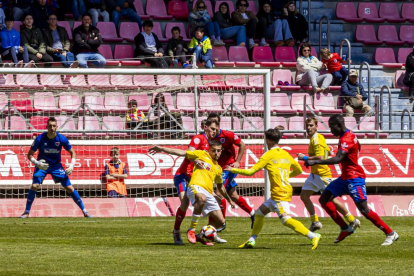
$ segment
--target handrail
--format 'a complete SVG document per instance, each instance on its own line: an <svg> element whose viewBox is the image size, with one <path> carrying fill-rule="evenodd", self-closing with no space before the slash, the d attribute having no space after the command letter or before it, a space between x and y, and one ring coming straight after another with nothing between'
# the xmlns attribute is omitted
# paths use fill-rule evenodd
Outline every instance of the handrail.
<svg viewBox="0 0 414 276"><path fill-rule="evenodd" d="M348 51L348 75L350 71L351 55L351 45L348 39L342 39L339 46L339 55L342 59L342 48L344 43L347 43Z"/></svg>
<svg viewBox="0 0 414 276"><path fill-rule="evenodd" d="M306 42L309 42L310 38L311 24L311 18L310 14L311 8L311 0L306 1L308 2L308 21L307 19L308 23L308 36ZM299 5L299 11L302 15L303 13L303 8L302 10L303 4L303 0L300 0Z"/></svg>
<svg viewBox="0 0 414 276"><path fill-rule="evenodd" d="M391 100L391 91L389 87L390 86L385 85L381 88L380 95L380 120L381 118L380 123L381 128L383 128L383 111L384 107L383 100L383 93L384 89L387 89L388 93L388 98L389 116L389 130L393 129L392 128L392 119L391 121L392 112L391 107L392 109Z"/></svg>
<svg viewBox="0 0 414 276"><path fill-rule="evenodd" d="M327 48L330 49L330 21L328 17L326 16L322 16L319 21L319 52L322 48L322 23L325 18L327 22ZM320 60L321 60L320 53L318 55Z"/></svg>
<svg viewBox="0 0 414 276"><path fill-rule="evenodd" d="M375 96L375 130L379 131L379 114L378 110L380 109L379 104L379 96ZM378 139L379 139L379 135L378 131L375 135L375 138Z"/></svg>
<svg viewBox="0 0 414 276"><path fill-rule="evenodd" d="M404 109L402 112L401 117L401 139L403 138L403 134L402 129L403 131L403 123L404 125L403 119L405 115L405 113L408 113L409 117L409 131L411 131L412 131L412 120L411 113L408 109ZM412 137L412 133L410 132L409 135L410 140Z"/></svg>
<svg viewBox="0 0 414 276"><path fill-rule="evenodd" d="M307 106L306 101L306 95L304 95L303 106L303 116L304 126L303 124L304 130L307 130L306 129L306 123L307 113L306 104ZM305 131L304 138L306 138L304 139L308 138L307 136L307 132Z"/></svg>
<svg viewBox="0 0 414 276"><path fill-rule="evenodd" d="M366 68L367 66L368 74L367 80L368 86L368 90L367 88L368 94L368 105L370 105L370 96L371 84L370 86L371 73L370 66L368 62L363 62L360 67L359 70L359 84L362 84L361 79L362 81L362 70L365 64Z"/></svg>

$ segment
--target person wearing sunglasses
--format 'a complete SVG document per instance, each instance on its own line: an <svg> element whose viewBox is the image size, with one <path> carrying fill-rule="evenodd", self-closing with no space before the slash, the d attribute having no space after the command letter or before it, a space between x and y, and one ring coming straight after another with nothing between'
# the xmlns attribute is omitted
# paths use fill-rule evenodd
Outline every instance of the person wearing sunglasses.
<svg viewBox="0 0 414 276"><path fill-rule="evenodd" d="M232 13L232 18L234 26L235 25L241 25L245 26L246 30L246 35L248 39L249 48L251 49L255 47L259 45L253 41L256 36L256 28L258 21L258 20L254 13L250 11L246 11L249 6L247 0L239 0L236 2L236 6L237 10Z"/></svg>

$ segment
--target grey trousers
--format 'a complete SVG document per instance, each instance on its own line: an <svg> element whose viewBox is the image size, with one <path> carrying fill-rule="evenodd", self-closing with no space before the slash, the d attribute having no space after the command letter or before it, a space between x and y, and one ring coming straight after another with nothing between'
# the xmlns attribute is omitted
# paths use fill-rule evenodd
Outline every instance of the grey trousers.
<svg viewBox="0 0 414 276"><path fill-rule="evenodd" d="M310 69L306 71L306 72L302 77L302 79L297 83L302 86L309 85L310 85L314 88L318 87L323 88L327 88L331 84L333 76L330 74L321 75L317 77L315 75L315 71L311 69Z"/></svg>

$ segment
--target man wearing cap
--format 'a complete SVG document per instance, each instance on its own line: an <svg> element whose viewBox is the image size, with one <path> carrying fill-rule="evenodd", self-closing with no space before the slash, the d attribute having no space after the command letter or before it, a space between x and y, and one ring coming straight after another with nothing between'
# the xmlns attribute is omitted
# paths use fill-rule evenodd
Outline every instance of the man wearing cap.
<svg viewBox="0 0 414 276"><path fill-rule="evenodd" d="M345 102L344 107L347 117L354 117L354 110L362 110L364 114L368 114L370 117L373 109L368 105L363 102L367 100L367 94L366 94L362 85L358 83L358 71L354 69L351 69L349 75L348 79L342 83L340 96L343 97Z"/></svg>
<svg viewBox="0 0 414 276"><path fill-rule="evenodd" d="M407 57L405 65L406 69L405 78L404 76L403 82L408 88L409 86L409 96L412 97L414 96L414 46L413 48L413 52L410 53Z"/></svg>

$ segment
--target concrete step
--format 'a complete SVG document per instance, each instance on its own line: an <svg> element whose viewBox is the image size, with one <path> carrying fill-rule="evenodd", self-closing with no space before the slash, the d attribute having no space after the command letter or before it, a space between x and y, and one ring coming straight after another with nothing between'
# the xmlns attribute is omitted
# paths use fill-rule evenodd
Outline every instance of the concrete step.
<svg viewBox="0 0 414 276"><path fill-rule="evenodd" d="M332 24L331 22L330 27L331 33L334 32L343 32L343 24ZM319 24L318 22L315 24L311 24L311 31L314 31L319 32ZM322 30L323 32L327 32L327 27L326 20L322 25Z"/></svg>
<svg viewBox="0 0 414 276"><path fill-rule="evenodd" d="M371 78L370 83L371 88L380 88L385 85L387 85L390 87L392 87L393 83L393 77L389 76L372 76L371 74ZM366 78L364 78L367 74L366 70L365 69L362 75L362 84L364 88L367 88L368 87L368 83Z"/></svg>
<svg viewBox="0 0 414 276"><path fill-rule="evenodd" d="M324 4L323 2L325 1L314 1L312 0L310 5L312 10L315 9L319 9L324 8ZM302 8L308 8L308 3L307 1L303 1ZM299 2L298 0L296 4L297 8L299 8Z"/></svg>
<svg viewBox="0 0 414 276"><path fill-rule="evenodd" d="M360 54L354 54L352 55L352 59L353 65L359 65L363 63L365 61L369 63L369 64L373 64L373 54L367 53L362 53Z"/></svg>
<svg viewBox="0 0 414 276"><path fill-rule="evenodd" d="M330 37L330 41L332 46L334 43L339 45L339 44L342 40L343 39L348 39L352 44L354 36L352 32L332 32L331 30ZM318 32L314 31L311 31L310 34L312 44L319 44L319 30ZM328 35L326 32L322 32L322 42L326 44Z"/></svg>
<svg viewBox="0 0 414 276"><path fill-rule="evenodd" d="M312 7L311 12L311 21L312 23L315 22L319 23L320 18L324 16L326 16L331 20L335 19L335 13L334 9L317 8L313 9ZM307 18L307 13L305 17Z"/></svg>

